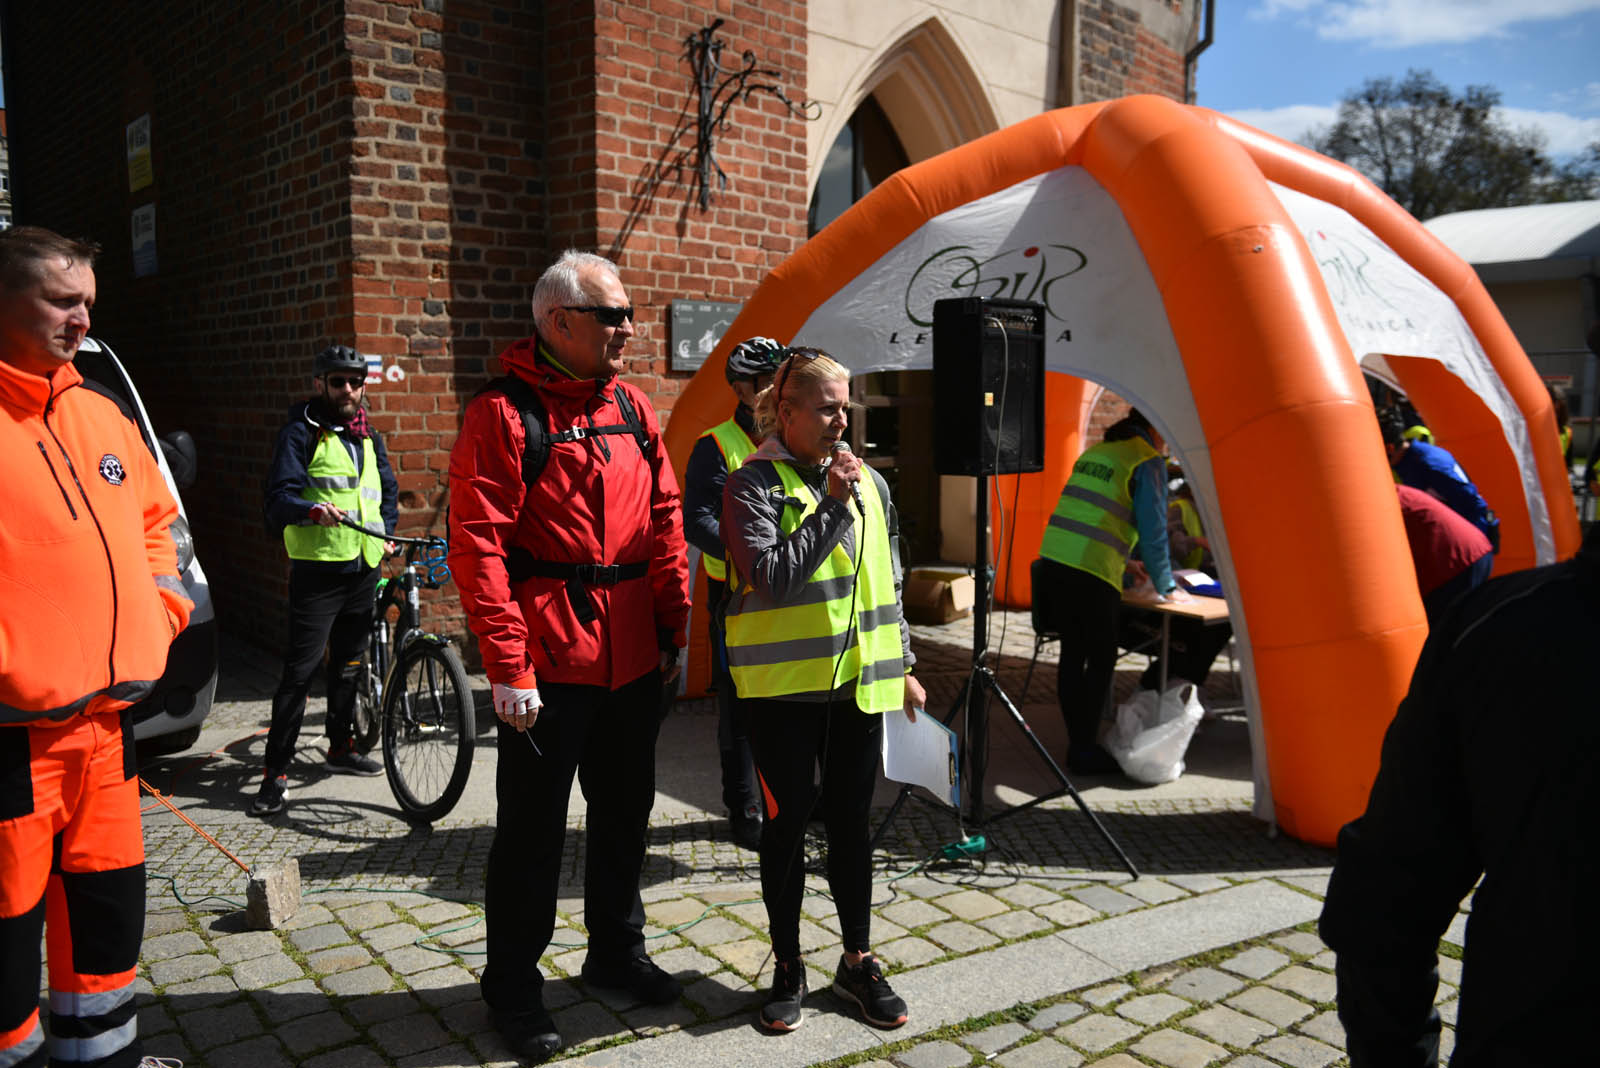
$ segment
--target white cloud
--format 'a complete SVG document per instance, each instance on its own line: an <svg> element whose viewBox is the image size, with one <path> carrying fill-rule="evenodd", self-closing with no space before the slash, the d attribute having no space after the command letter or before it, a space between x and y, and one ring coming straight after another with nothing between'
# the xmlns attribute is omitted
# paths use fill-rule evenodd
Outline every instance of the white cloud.
<svg viewBox="0 0 1600 1068"><path fill-rule="evenodd" d="M1301 142L1313 128L1331 126L1337 117L1337 105L1294 105L1268 109L1239 109L1226 112L1227 117L1289 141Z"/></svg>
<svg viewBox="0 0 1600 1068"><path fill-rule="evenodd" d="M1496 115L1506 124L1517 129L1532 127L1541 131L1546 139L1546 152L1559 161L1583 151L1589 144L1600 140L1600 118L1584 117L1561 112L1514 108L1499 108ZM1226 112L1228 117L1289 141L1301 142L1312 129L1330 127L1337 119L1337 105L1293 105L1268 109L1237 109Z"/></svg>
<svg viewBox="0 0 1600 1068"><path fill-rule="evenodd" d="M1569 157L1585 149L1589 144L1600 140L1600 118L1586 118L1560 112L1505 107L1497 109L1497 116L1513 128L1535 127L1546 136L1546 152L1557 160Z"/></svg>
<svg viewBox="0 0 1600 1068"><path fill-rule="evenodd" d="M1461 44L1489 37L1505 36L1509 28L1520 23L1563 18L1585 11L1600 9L1600 0L1330 0L1266 0L1250 13L1253 18L1273 19L1283 15L1297 16L1313 25L1318 36L1328 40L1360 42L1381 48L1401 48L1432 44Z"/></svg>

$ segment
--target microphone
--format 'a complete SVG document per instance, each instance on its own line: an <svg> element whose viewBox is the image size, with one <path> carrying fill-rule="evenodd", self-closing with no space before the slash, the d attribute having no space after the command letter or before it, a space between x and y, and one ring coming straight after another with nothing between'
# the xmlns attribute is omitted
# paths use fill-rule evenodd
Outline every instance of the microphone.
<svg viewBox="0 0 1600 1068"><path fill-rule="evenodd" d="M853 482L848 485L859 513L864 516L864 507L859 482ZM836 454L842 453L849 454L851 448L844 440L838 440L831 447L831 451Z"/></svg>

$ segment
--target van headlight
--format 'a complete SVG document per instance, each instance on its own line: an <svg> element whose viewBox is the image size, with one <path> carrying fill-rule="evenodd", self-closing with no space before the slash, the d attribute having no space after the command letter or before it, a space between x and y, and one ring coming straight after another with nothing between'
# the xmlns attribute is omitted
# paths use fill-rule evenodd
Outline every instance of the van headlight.
<svg viewBox="0 0 1600 1068"><path fill-rule="evenodd" d="M189 525L184 517L180 515L172 523L169 529L176 548L178 569L180 574L186 571L194 558L194 546L192 534Z"/></svg>

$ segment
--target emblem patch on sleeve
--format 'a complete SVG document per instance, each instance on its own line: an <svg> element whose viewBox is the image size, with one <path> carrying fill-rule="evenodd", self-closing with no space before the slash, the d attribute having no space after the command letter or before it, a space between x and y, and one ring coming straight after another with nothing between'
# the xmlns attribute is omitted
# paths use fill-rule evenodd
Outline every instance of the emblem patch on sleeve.
<svg viewBox="0 0 1600 1068"><path fill-rule="evenodd" d="M114 486L122 485L126 477L126 472L121 460L114 455L109 453L102 456L99 462L98 469L100 475L110 484Z"/></svg>

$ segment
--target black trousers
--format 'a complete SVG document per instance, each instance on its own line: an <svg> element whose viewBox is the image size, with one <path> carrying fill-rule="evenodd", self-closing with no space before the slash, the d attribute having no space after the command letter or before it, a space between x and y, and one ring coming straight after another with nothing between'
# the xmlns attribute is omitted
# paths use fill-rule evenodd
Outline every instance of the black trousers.
<svg viewBox="0 0 1600 1068"><path fill-rule="evenodd" d="M1196 619L1172 618L1170 622L1168 648L1170 659L1167 669L1169 687L1181 678L1203 687L1215 658L1227 647L1233 632L1230 623L1206 624ZM1147 646L1151 662L1140 678L1140 688L1158 689L1161 669L1160 654L1161 621L1156 613L1134 610L1121 613L1121 647Z"/></svg>
<svg viewBox="0 0 1600 1068"><path fill-rule="evenodd" d="M341 572L323 568L292 566L289 587L289 631L283 673L273 699L265 762L266 771L274 775L285 773L292 759L303 720L312 676L327 649L326 693L327 699L326 733L333 749L345 745L350 739L357 678L351 663L358 661L367 643L373 611L373 600L381 569L374 567L357 572Z"/></svg>
<svg viewBox="0 0 1600 1068"><path fill-rule="evenodd" d="M1046 622L1061 636L1058 672L1058 701L1068 734L1069 750L1097 743L1100 724L1111 687L1117 655L1119 591L1104 580L1079 569L1045 559L1040 578L1050 584L1049 599L1055 618Z"/></svg>
<svg viewBox="0 0 1600 1068"><path fill-rule="evenodd" d="M718 740L722 777L722 795L724 807L734 816L760 807L761 802L751 747L727 661L724 630L716 613L724 594L725 584L708 577L708 630L718 713Z"/></svg>
<svg viewBox="0 0 1600 1068"><path fill-rule="evenodd" d="M827 881L837 909L845 951L864 952L870 949L871 856L868 816L880 758L882 717L861 712L854 702L854 682L836 692L833 704L748 698L742 702L759 775L771 797L760 845L762 887L775 959L792 961L800 956L799 923L804 886L804 834L816 791L819 762L827 847Z"/></svg>
<svg viewBox="0 0 1600 1068"><path fill-rule="evenodd" d="M546 682L538 686L543 704L533 729L525 735L499 722L496 786L497 813L486 878L487 961L481 984L483 999L496 1011L514 1013L540 1006L543 981L538 964L553 935L571 786L575 772L586 801L584 923L588 931L588 960L605 966L643 955L644 911L638 890L655 790L655 747L660 724L662 680L657 670L617 689ZM544 755L535 753L528 734Z"/></svg>

